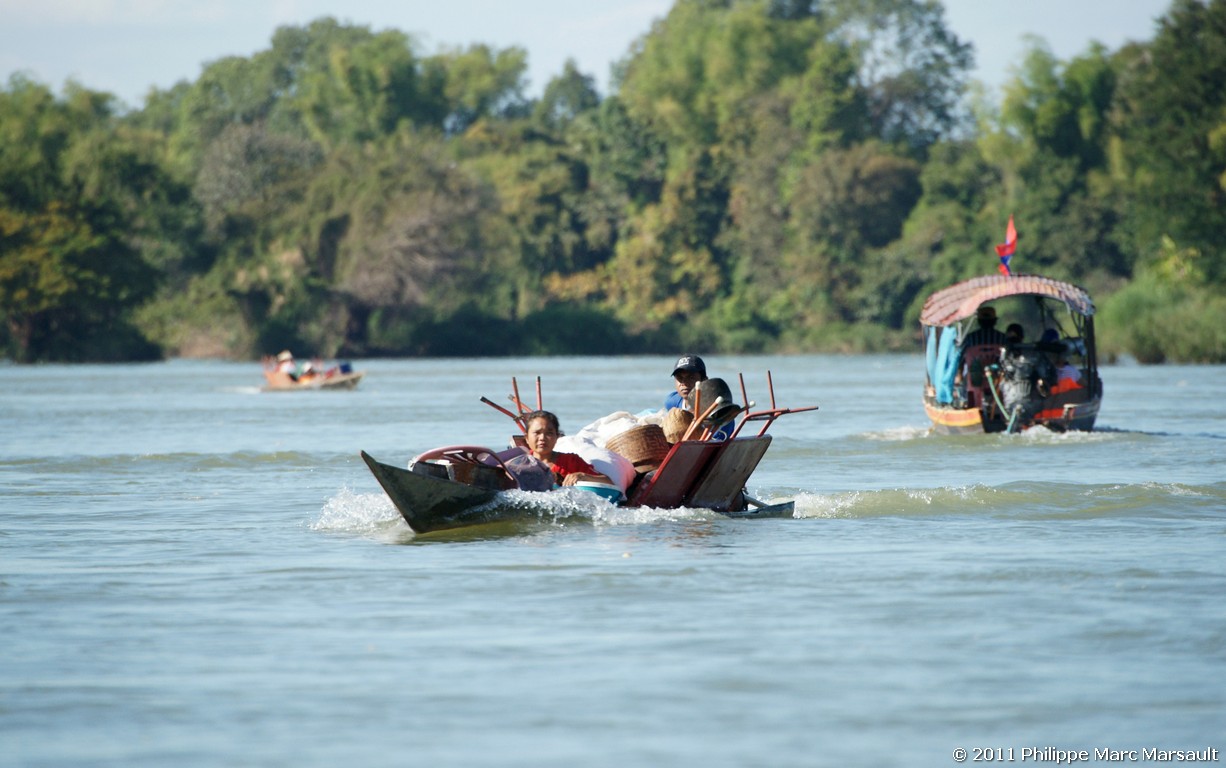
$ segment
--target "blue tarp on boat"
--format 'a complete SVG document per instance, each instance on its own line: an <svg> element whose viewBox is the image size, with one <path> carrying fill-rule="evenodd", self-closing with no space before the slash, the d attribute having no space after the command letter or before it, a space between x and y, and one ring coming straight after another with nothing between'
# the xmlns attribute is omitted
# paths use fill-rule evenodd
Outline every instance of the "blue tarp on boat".
<svg viewBox="0 0 1226 768"><path fill-rule="evenodd" d="M925 329L926 337L926 358L929 380L933 385L937 402L943 404L949 404L953 402L954 381L957 369L959 354L957 343L958 337L958 329L955 325L940 329L930 326Z"/></svg>

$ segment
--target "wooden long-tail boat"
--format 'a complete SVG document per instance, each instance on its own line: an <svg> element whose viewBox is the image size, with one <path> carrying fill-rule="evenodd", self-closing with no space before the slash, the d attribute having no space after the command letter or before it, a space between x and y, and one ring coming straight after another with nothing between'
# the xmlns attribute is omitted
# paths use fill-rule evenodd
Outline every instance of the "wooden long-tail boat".
<svg viewBox="0 0 1226 768"><path fill-rule="evenodd" d="M341 363L325 368L319 367L309 368L300 374L294 375L278 369L275 358L266 358L264 364L265 385L262 391L275 392L313 390L352 390L358 385L365 375L363 371L354 371L349 363Z"/></svg>
<svg viewBox="0 0 1226 768"><path fill-rule="evenodd" d="M922 403L935 431L942 434L1018 432L1038 425L1055 431L1092 430L1101 404L1103 387L1099 373L1094 332L1095 305L1086 291L1078 286L1038 275L986 275L952 285L929 296L919 314L926 345L927 378ZM966 344L980 307L991 307L1004 324L1020 324L1028 341L1018 343ZM1027 377L1020 388L1009 389L1021 375ZM1010 365L1010 360L1025 360L1026 365ZM1026 396L1010 397L1014 391L1024 391Z"/></svg>
<svg viewBox="0 0 1226 768"><path fill-rule="evenodd" d="M711 439L721 425L705 421L714 411L725 410L728 404L719 401L700 411L691 430L670 446L658 465L637 473L618 503L623 506L668 509L687 507L711 510L730 517L777 517L793 515L794 501L767 505L747 495L745 485L772 443L767 431L773 422L783 415L815 410L817 406L798 408L777 407L768 371L771 407L753 411L754 403L735 409L737 423L730 439L720 441ZM520 488L506 462L524 450L514 446L502 452L479 446L451 446L430 450L413 458L406 469L381 462L362 451L361 456L378 482L412 530L419 534L511 519L524 514L523 495L511 504L502 493ZM484 401L520 422L527 409L521 405L517 392L511 399L520 407L518 416L482 397ZM741 436L742 431L756 427L756 433Z"/></svg>

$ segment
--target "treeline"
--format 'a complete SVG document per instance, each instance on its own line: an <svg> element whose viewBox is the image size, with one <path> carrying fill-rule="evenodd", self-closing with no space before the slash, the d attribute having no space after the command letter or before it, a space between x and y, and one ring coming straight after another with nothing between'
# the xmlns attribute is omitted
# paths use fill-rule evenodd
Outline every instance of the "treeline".
<svg viewBox="0 0 1226 768"><path fill-rule="evenodd" d="M958 279L995 271L994 251L1011 213L1020 233L1014 268L1078 282L1099 300L1101 348L1147 361L1226 361L1226 199L1226 0L1175 0L1151 40L1110 51L1096 45L1071 61L1059 61L1037 40L997 105L968 83L973 51L947 29L937 0L678 0L620 61L611 95L570 64L535 99L524 96L526 52L479 45L427 55L405 34L340 24L331 18L277 30L267 51L210 62L196 81L149 93L140 109L127 109L110 95L71 84L59 95L17 74L0 92L0 346L15 361L137 360L171 356L251 357L286 347L325 357L708 351L918 350L918 309L928 292Z"/></svg>

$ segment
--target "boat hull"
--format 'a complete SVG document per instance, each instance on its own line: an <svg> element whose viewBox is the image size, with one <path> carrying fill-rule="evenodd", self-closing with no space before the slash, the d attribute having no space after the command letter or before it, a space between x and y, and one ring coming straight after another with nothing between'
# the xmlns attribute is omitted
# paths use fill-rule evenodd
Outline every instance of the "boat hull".
<svg viewBox="0 0 1226 768"><path fill-rule="evenodd" d="M358 371L347 373L335 373L316 376L303 380L294 380L284 373L265 371L266 384L262 389L270 392L314 390L350 390L355 388L360 382L364 376L364 372Z"/></svg>
<svg viewBox="0 0 1226 768"><path fill-rule="evenodd" d="M418 534L469 526L498 519L496 512L486 514L482 508L494 501L498 494L497 490L477 487L381 463L362 450L361 456L374 476L410 527Z"/></svg>
<svg viewBox="0 0 1226 768"><path fill-rule="evenodd" d="M1004 432L1010 429L1008 421L1001 416L994 407L981 408L957 408L937 403L929 396L925 396L923 404L926 414L931 422L933 431L939 434L975 434ZM1042 426L1054 431L1092 431L1100 408L1101 396L1092 396L1073 401L1066 397L1053 396L1045 399L1035 416L1023 424L1015 424L1012 431L1020 431L1036 426Z"/></svg>
<svg viewBox="0 0 1226 768"><path fill-rule="evenodd" d="M768 434L719 442L686 441L675 444L656 470L643 476L632 488L626 506L666 509L684 507L708 509L735 518L791 517L794 511L794 502L766 505L748 498L744 492L745 484L770 445L771 439ZM434 473L443 466L424 462L414 465L417 471L381 463L363 451L361 457L413 532L422 534L511 519L523 513L522 505L498 504L498 488L472 486Z"/></svg>

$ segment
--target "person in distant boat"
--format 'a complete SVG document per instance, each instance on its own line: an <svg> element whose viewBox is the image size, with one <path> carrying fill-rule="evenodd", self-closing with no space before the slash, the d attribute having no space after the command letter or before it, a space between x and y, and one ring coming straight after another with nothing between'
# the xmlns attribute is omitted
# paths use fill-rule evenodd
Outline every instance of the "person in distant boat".
<svg viewBox="0 0 1226 768"><path fill-rule="evenodd" d="M318 370L312 362L298 363L291 352L287 349L278 354L277 359L276 371L288 375L291 380L298 381L309 378L317 374Z"/></svg>
<svg viewBox="0 0 1226 768"><path fill-rule="evenodd" d="M1047 355L1030 345L1024 345L1024 329L1019 323L1009 324L1005 332L1006 344L1000 363L1003 379L1001 386L1002 398L1007 417L1012 421L1024 425L1037 413L1048 390L1055 378L1055 372Z"/></svg>
<svg viewBox="0 0 1226 768"><path fill-rule="evenodd" d="M959 346L962 351L974 346L987 344L1003 346L1006 344L1006 336L996 329L997 316L994 307L987 305L981 305L977 310L976 315L979 328L967 334Z"/></svg>
<svg viewBox="0 0 1226 768"><path fill-rule="evenodd" d="M563 486L571 486L580 481L608 483L612 482L607 476L599 472L589 463L581 457L575 454L554 451L554 447L562 434L557 416L550 411L538 410L525 415L524 422L526 429L526 444L533 457L547 465L553 472L556 483Z"/></svg>
<svg viewBox="0 0 1226 768"><path fill-rule="evenodd" d="M675 386L675 390L667 396L664 405L666 411L677 408L687 411L691 411L692 394L702 382L708 379L705 363L701 357L691 354L686 354L677 359L672 374ZM712 435L712 440L726 440L732 432L733 424L728 422Z"/></svg>
<svg viewBox="0 0 1226 768"><path fill-rule="evenodd" d="M1050 390L1054 394L1082 388L1081 380L1082 376L1081 371L1073 365L1067 357L1062 356L1058 361L1056 375L1056 385Z"/></svg>
<svg viewBox="0 0 1226 768"><path fill-rule="evenodd" d="M291 352L287 349L282 351L278 354L276 359L277 363L275 368L276 372L287 374L291 379L296 381L299 376L298 366Z"/></svg>
<svg viewBox="0 0 1226 768"><path fill-rule="evenodd" d="M979 328L970 332L959 341L957 352L957 363L954 383L957 400L960 404L966 403L970 386L983 387L983 370L985 366L998 360L1000 352L992 352L990 357L977 353L971 359L967 359L967 353L975 347L983 345L1002 347L1006 344L1005 334L996 329L997 316L994 307L987 305L977 307L976 316Z"/></svg>
<svg viewBox="0 0 1226 768"><path fill-rule="evenodd" d="M1015 347L1023 342L1025 333L1023 326L1017 323L1012 323L1006 329L1004 336L1004 346L1008 349Z"/></svg>

